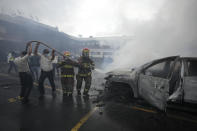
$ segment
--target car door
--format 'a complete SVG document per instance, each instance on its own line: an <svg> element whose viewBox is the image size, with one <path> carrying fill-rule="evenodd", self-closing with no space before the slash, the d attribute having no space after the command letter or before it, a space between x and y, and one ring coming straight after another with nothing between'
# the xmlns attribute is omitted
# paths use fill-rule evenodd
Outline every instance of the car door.
<svg viewBox="0 0 197 131"><path fill-rule="evenodd" d="M192 58L190 59L185 59L184 62L184 67L185 73L183 78L183 82L184 98L184 102L191 103L193 103L197 104L197 59Z"/></svg>
<svg viewBox="0 0 197 131"><path fill-rule="evenodd" d="M178 57L170 57L156 61L152 64L144 69L142 71L139 76L138 86L139 88L139 95L148 102L152 105L160 109L161 110L165 110L166 104L166 102L169 96L169 81L172 69L177 58Z"/></svg>

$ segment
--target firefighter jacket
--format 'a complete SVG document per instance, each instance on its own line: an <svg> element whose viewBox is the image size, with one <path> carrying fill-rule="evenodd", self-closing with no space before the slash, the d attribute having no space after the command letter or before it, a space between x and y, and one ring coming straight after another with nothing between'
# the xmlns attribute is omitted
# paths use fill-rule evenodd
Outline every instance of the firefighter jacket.
<svg viewBox="0 0 197 131"><path fill-rule="evenodd" d="M78 71L78 75L82 77L91 76L91 73L94 68L94 63L90 58L81 56L78 61L79 67Z"/></svg>
<svg viewBox="0 0 197 131"><path fill-rule="evenodd" d="M75 75L74 71L74 67L78 65L77 62L74 61L68 58L66 60L65 58L62 62L58 63L58 66L56 67L61 68L61 77L74 77L74 73Z"/></svg>

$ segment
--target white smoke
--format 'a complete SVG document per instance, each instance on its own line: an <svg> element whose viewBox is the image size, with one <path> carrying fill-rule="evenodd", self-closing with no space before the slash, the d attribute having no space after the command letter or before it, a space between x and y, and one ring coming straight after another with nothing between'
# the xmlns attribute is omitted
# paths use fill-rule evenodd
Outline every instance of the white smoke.
<svg viewBox="0 0 197 131"><path fill-rule="evenodd" d="M197 55L197 14L197 0L167 0L156 15L155 18L149 21L141 22L136 24L132 24L133 21L123 19L121 30L122 31L127 34L131 33L135 34L134 40L130 41L125 45L120 48L114 55L114 61L107 69L109 70L117 68L129 68L141 65L153 59L175 55L188 56L192 56L196 57Z"/></svg>
<svg viewBox="0 0 197 131"><path fill-rule="evenodd" d="M165 0L105 0L55 0L57 1L49 0L0 0L0 13L6 13L20 15L30 18L37 19L42 23L58 27L62 31L69 34L74 34L76 37L80 34L85 37L92 36L99 36L128 35L118 29L122 26L122 21L128 21L125 19L134 19L147 20L151 19L160 7Z"/></svg>

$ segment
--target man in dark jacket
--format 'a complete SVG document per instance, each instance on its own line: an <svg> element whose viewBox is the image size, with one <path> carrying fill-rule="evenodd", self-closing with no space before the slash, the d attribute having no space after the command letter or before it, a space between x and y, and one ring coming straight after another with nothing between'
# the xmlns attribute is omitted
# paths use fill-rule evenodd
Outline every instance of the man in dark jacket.
<svg viewBox="0 0 197 131"><path fill-rule="evenodd" d="M33 54L33 55L29 57L29 66L32 73L32 74L34 81L37 81L38 83L39 75L38 77L39 72L40 62L40 56L36 55Z"/></svg>

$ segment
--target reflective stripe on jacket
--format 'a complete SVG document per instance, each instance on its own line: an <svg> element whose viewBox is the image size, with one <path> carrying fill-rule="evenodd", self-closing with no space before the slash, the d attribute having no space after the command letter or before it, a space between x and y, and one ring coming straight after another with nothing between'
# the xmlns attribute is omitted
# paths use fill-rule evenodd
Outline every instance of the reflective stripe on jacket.
<svg viewBox="0 0 197 131"><path fill-rule="evenodd" d="M86 68L91 68L91 63L82 63L83 67Z"/></svg>
<svg viewBox="0 0 197 131"><path fill-rule="evenodd" d="M74 67L71 65L65 65L62 67L70 69Z"/></svg>
<svg viewBox="0 0 197 131"><path fill-rule="evenodd" d="M72 78L75 76L73 75L61 75L61 77Z"/></svg>
<svg viewBox="0 0 197 131"><path fill-rule="evenodd" d="M79 76L84 77L90 76L91 74L91 72L85 74L79 73Z"/></svg>

